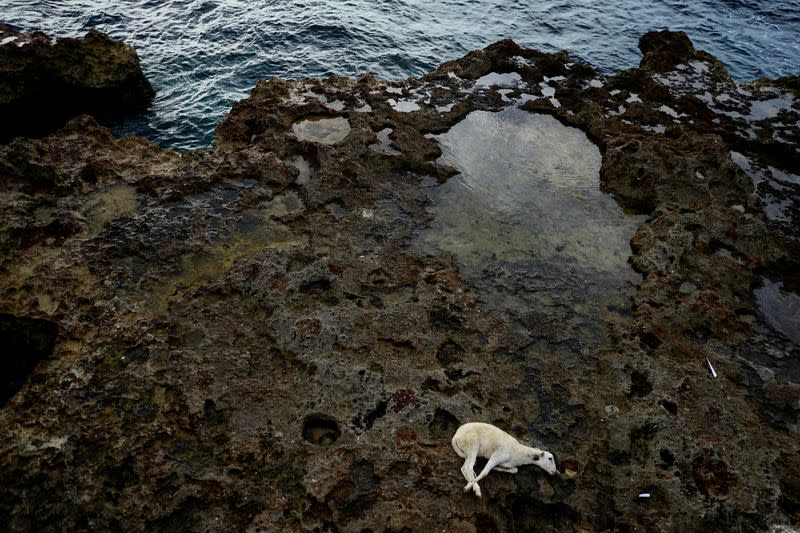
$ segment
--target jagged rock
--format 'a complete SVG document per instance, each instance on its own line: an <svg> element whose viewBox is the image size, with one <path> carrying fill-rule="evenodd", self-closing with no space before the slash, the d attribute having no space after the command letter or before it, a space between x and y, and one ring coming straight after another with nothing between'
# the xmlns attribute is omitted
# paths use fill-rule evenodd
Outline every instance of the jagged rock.
<svg viewBox="0 0 800 533"><path fill-rule="evenodd" d="M0 143L17 135L36 136L48 133L62 126L67 119L80 114L91 114L101 118L112 118L143 110L148 106L154 95L154 90L141 70L137 53L130 45L112 39L93 28L83 38L63 38L53 41L42 33L20 34L6 27L0 27L0 40L7 42L0 47L0 113L4 117L0 126Z"/></svg>
<svg viewBox="0 0 800 533"><path fill-rule="evenodd" d="M501 530L767 530L774 524L798 523L799 346L765 317L753 287L778 279L795 291L800 260L795 164L798 106L791 79L736 86L682 34L664 32L643 37L643 65L608 77L564 53L546 54L504 40L419 77L393 83L372 78L259 82L218 127L215 147L197 152L175 152L132 137L117 139L88 116L77 117L47 138L14 140L0 148L0 312L9 324L33 324L47 332L27 381L0 411L0 512L8 529L195 530ZM411 244L419 233L438 223L429 192L457 172L441 163L441 145L429 134L446 132L475 111L496 112L511 105L582 130L596 145L601 189L637 215L628 261L641 277L621 308L570 300L575 287L592 290L575 263L564 262L571 279L554 284L542 271L539 291L508 276L533 266L488 259L477 276L450 254L422 252ZM551 478L532 470L488 476L482 501L462 492L461 463L448 441L461 422L489 421L553 450L565 475ZM549 297L519 308L492 308L497 292ZM324 142L296 135L295 124L320 119L317 130Z"/></svg>

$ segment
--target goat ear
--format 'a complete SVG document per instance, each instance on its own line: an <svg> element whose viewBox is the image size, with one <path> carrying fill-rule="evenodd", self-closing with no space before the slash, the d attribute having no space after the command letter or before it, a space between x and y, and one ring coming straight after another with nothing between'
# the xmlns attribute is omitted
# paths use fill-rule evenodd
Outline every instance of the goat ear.
<svg viewBox="0 0 800 533"><path fill-rule="evenodd" d="M538 453L533 456L534 460L538 461L539 460L542 458L543 454L542 453Z"/></svg>

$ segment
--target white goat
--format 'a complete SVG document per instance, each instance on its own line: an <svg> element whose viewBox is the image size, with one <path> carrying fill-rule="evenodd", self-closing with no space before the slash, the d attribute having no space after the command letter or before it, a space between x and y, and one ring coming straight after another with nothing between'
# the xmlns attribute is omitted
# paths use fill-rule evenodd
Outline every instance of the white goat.
<svg viewBox="0 0 800 533"><path fill-rule="evenodd" d="M487 475L493 468L503 472L516 473L520 465L535 464L551 475L557 474L557 470L553 455L549 452L521 444L513 437L504 431L491 424L474 422L462 425L456 432L452 440L452 446L456 453L465 460L461 471L468 483L464 488L465 492L472 489L478 497L482 496L478 482ZM480 474L476 477L473 470L477 456L488 458L486 465Z"/></svg>

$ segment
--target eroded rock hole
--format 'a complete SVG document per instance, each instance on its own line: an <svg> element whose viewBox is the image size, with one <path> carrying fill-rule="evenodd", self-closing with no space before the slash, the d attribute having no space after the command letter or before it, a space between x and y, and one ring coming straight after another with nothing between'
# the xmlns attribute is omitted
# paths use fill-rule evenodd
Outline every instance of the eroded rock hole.
<svg viewBox="0 0 800 533"><path fill-rule="evenodd" d="M452 364L462 362L465 351L460 345L452 341L447 341L440 346L436 354L436 358L443 367L446 367Z"/></svg>
<svg viewBox="0 0 800 533"><path fill-rule="evenodd" d="M630 378L631 384L630 395L636 397L643 397L649 395L652 391L653 387L649 380L649 376L646 372L632 371Z"/></svg>
<svg viewBox="0 0 800 533"><path fill-rule="evenodd" d="M458 418L448 411L437 407L433 418L429 425L429 429L432 437L439 439L450 439L461 424Z"/></svg>
<svg viewBox="0 0 800 533"><path fill-rule="evenodd" d="M790 454L782 453L779 460L775 463L782 465L780 477L781 496L779 501L779 505L788 515L800 516L800 459L794 454Z"/></svg>
<svg viewBox="0 0 800 533"><path fill-rule="evenodd" d="M52 353L58 333L58 328L56 324L46 320L23 317L6 314L0 314L0 344L3 354L0 358L0 406L5 405L23 386L40 361L49 358Z"/></svg>
<svg viewBox="0 0 800 533"><path fill-rule="evenodd" d="M428 376L421 386L421 390L430 390L440 392L441 382L438 380Z"/></svg>
<svg viewBox="0 0 800 533"><path fill-rule="evenodd" d="M657 426L651 423L647 423L631 430L630 435L630 455L641 463L645 463L651 455L650 444L656 435L658 430Z"/></svg>
<svg viewBox="0 0 800 533"><path fill-rule="evenodd" d="M458 381L466 377L468 375L461 369L448 369L444 371L449 381L454 382Z"/></svg>
<svg viewBox="0 0 800 533"><path fill-rule="evenodd" d="M302 435L305 440L311 443L319 445L329 445L336 441L341 435L341 431L337 422L333 417L319 413L314 413L306 416L303 422Z"/></svg>
<svg viewBox="0 0 800 533"><path fill-rule="evenodd" d="M389 278L388 273L384 269L380 268L374 270L370 272L367 279L369 284L376 287L382 287L387 285Z"/></svg>
<svg viewBox="0 0 800 533"><path fill-rule="evenodd" d="M672 415L676 416L678 412L678 407L676 403L670 400L663 399L658 402L664 409Z"/></svg>
<svg viewBox="0 0 800 533"><path fill-rule="evenodd" d="M521 531L530 531L553 530L564 528L569 530L576 521L579 515L573 508L563 503L544 503L528 496L519 496L513 499L512 512L515 529Z"/></svg>
<svg viewBox="0 0 800 533"><path fill-rule="evenodd" d="M491 515L484 513L478 513L473 518L476 529L478 531L490 533L495 532L499 532L500 530L495 519Z"/></svg>
<svg viewBox="0 0 800 533"><path fill-rule="evenodd" d="M461 319L456 312L448 308L442 307L431 309L428 313L428 317L431 324L435 329L446 330L457 330L462 327L462 323Z"/></svg>
<svg viewBox="0 0 800 533"><path fill-rule="evenodd" d="M356 487L359 492L372 492L377 491L380 487L381 478L377 476L374 470L374 466L370 461L364 460L360 460L353 468L351 478Z"/></svg>
<svg viewBox="0 0 800 533"><path fill-rule="evenodd" d="M328 293L331 289L332 285L329 279L315 279L302 284L299 289L302 294L318 296Z"/></svg>
<svg viewBox="0 0 800 533"><path fill-rule="evenodd" d="M388 405L388 400L380 400L376 405L376 406L364 414L361 418L357 417L353 419L353 424L357 430L367 430L371 429L375 422L386 414Z"/></svg>
<svg viewBox="0 0 800 533"><path fill-rule="evenodd" d="M675 463L675 456L670 450L666 448L662 448L659 453L660 458L664 466L669 467L673 466Z"/></svg>
<svg viewBox="0 0 800 533"><path fill-rule="evenodd" d="M651 350L656 350L661 344L660 338L651 332L646 332L641 334L640 334L639 338L643 346Z"/></svg>
<svg viewBox="0 0 800 533"><path fill-rule="evenodd" d="M207 399L204 404L203 423L209 426L216 426L224 424L227 422L227 417L223 410L217 407L214 401L210 399Z"/></svg>
<svg viewBox="0 0 800 533"><path fill-rule="evenodd" d="M300 287L300 293L320 301L325 304L333 306L339 303L339 299L333 294L333 285L329 279L323 278L315 279L302 284Z"/></svg>

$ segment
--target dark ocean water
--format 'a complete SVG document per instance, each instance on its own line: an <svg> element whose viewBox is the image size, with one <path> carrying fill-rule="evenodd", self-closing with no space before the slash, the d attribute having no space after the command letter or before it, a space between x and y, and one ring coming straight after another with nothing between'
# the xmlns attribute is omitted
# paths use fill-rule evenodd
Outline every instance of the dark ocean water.
<svg viewBox="0 0 800 533"><path fill-rule="evenodd" d="M666 27L687 32L697 46L724 60L735 79L742 81L763 76L774 77L800 73L800 1L740 0L655 1L609 0L219 0L0 0L0 20L25 31L40 30L54 36L79 36L94 27L136 46L145 72L159 92L150 114L125 124L122 130L145 136L164 146L187 148L207 146L213 139L213 132L234 101L245 97L257 80L278 76L288 78L369 72L392 80L423 74L442 62L505 37L544 51L563 49L609 73L639 64L640 55L636 46L641 33Z"/></svg>

